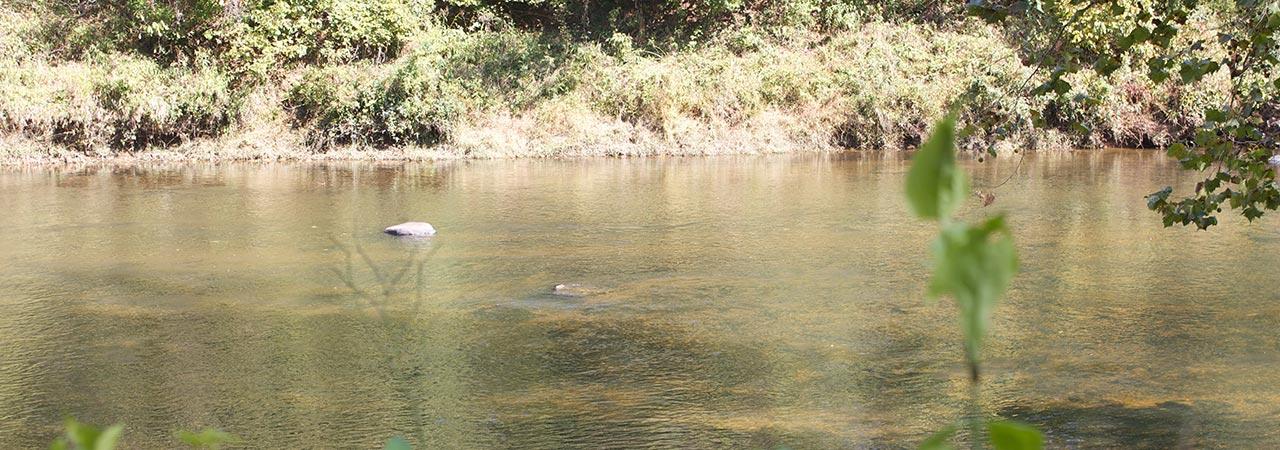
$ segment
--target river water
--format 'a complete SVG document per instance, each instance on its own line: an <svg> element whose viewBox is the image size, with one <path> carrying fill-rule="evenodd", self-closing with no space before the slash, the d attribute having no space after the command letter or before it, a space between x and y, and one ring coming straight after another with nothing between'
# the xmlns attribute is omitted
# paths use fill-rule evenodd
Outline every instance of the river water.
<svg viewBox="0 0 1280 450"><path fill-rule="evenodd" d="M176 430L215 427L237 435L245 448L376 448L392 436L404 436L421 448L911 448L972 408L953 305L923 301L933 226L910 217L902 195L906 160L852 154L761 157L485 161L432 163L246 164L0 169L0 448L43 448L59 431L63 417L126 426L124 448L174 448ZM1023 268L995 320L978 404L984 414L1027 421L1045 429L1051 448L1279 447L1280 435L1280 214L1249 224L1232 214L1210 232L1163 228L1142 197L1168 184L1185 187L1194 180L1156 152L1096 151L965 163L980 187L1008 180L987 209L973 201L960 213L969 220L1005 211L1015 232ZM432 221L441 234L425 241L381 235L381 227L410 220ZM552 292L556 284L579 284L561 295Z"/></svg>

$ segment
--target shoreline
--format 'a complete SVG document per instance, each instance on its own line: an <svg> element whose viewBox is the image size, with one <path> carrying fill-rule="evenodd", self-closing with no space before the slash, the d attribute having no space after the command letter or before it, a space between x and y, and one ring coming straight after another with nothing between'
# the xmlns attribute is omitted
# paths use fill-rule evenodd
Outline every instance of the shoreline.
<svg viewBox="0 0 1280 450"><path fill-rule="evenodd" d="M868 158L900 157L912 153L916 149L872 150L836 148L823 148L797 151L701 151L677 152L617 153L561 153L492 155L472 156L451 152L411 149L281 154L244 156L240 155L187 154L176 152L146 152L105 155L78 155L0 156L0 170L53 168L58 167L87 166L138 167L152 165L255 164L315 164L348 163L397 164L412 163L462 163L476 161L515 160L552 160L565 161L603 159L639 159L694 158L817 156ZM1061 155L1119 150L1136 151L1156 151L1160 149L1108 146L1100 148L1031 149L1025 153ZM1000 158L1006 158L1015 154L1001 151ZM970 159L979 159L974 155Z"/></svg>
<svg viewBox="0 0 1280 450"><path fill-rule="evenodd" d="M154 163L236 163L269 162L293 163L326 162L441 162L522 159L554 159L565 160L599 158L635 158L745 156L863 153L892 154L900 151L880 151L832 148L817 148L809 150L777 151L743 150L679 151L652 151L630 152L606 151L594 152L494 153L472 154L450 149L397 148L372 150L342 150L319 152L309 152L301 149L280 153L187 153L176 151L145 151L101 155L78 153L35 154L0 156L0 167L30 167L77 164L112 165L138 165Z"/></svg>
<svg viewBox="0 0 1280 450"><path fill-rule="evenodd" d="M891 155L902 151L884 151L828 148L802 151L772 152L750 151L612 153L565 153L468 156L452 152L404 150L386 150L355 152L298 153L292 154L241 156L186 154L174 152L143 152L126 154L61 156L57 155L19 156L0 157L0 169L15 168L85 165L136 166L151 164L210 164L233 163L330 163L353 162L386 163L437 162L452 162L535 159L552 160L659 158L688 158L711 157L857 154L870 154Z"/></svg>
<svg viewBox="0 0 1280 450"><path fill-rule="evenodd" d="M562 135L531 137L518 130L490 127L475 130L487 138L462 144L379 146L352 144L316 147L306 145L303 131L282 126L259 125L233 131L218 137L196 139L174 145L133 151L104 149L82 150L13 132L0 133L0 168L75 165L133 166L157 163L300 162L429 162L516 159L559 159L742 156L834 154L889 155L911 153L915 146L844 147L818 137L830 134L826 129L782 130L771 128L736 131L732 133L690 132L678 139L668 140L645 133L624 135L612 140L583 139ZM1073 146L1059 134L1050 130L995 143L992 148L997 155L1011 155L1021 151L1054 153L1130 147L1125 145L1109 144L1092 147ZM986 152L969 150L962 153L976 158Z"/></svg>
<svg viewBox="0 0 1280 450"><path fill-rule="evenodd" d="M859 157L885 157L911 154L916 148L898 149L861 149L832 146L793 147L785 148L760 146L750 147L724 147L682 148L678 146L640 148L633 145L569 149L554 149L538 152L520 152L507 149L489 149L485 151L470 151L446 146L434 147L364 148L349 147L316 152L303 147L283 149L251 150L202 146L198 151L184 151L180 149L149 150L100 154L78 152L46 146L45 151L5 153L4 144L0 143L0 169L87 165L98 166L142 166L152 164L288 163L330 163L353 162L387 163L434 162L454 162L533 159L554 160L677 158L764 156L855 155ZM1154 149L1106 145L1096 148L1058 146L1046 148L1024 148L1024 152L1058 154L1100 151L1117 148L1148 150ZM998 150L999 157L1014 155L1015 147L1009 146ZM978 153L966 152L969 157L977 159Z"/></svg>

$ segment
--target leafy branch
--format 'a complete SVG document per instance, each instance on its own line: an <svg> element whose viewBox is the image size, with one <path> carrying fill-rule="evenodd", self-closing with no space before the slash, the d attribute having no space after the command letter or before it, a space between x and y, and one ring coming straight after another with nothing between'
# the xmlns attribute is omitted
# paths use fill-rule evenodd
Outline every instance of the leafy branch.
<svg viewBox="0 0 1280 450"><path fill-rule="evenodd" d="M1017 19L1028 29L1043 29L1056 40L1052 51L1039 53L1033 75L1038 74L1040 67L1055 67L1031 93L1037 95L1070 93L1073 84L1065 77L1087 67L1102 76L1110 76L1128 60L1146 69L1147 77L1154 83L1199 84L1211 75L1220 74L1229 80L1229 96L1222 104L1207 108L1203 113L1203 124L1197 127L1190 138L1167 147L1168 155L1178 160L1182 168L1204 174L1190 194L1177 199L1171 186L1147 196L1148 208L1161 214L1165 226L1194 224L1200 230L1216 225L1224 204L1251 221L1263 215L1264 211L1280 209L1280 188L1276 180L1277 151L1280 147L1280 69L1280 47L1275 36L1280 32L1280 1L1233 0L1222 13L1224 23L1211 30L1196 30L1190 21L1194 13L1211 5L1203 0L1154 0L1143 3L1107 0L969 0L966 5L968 13L994 24ZM1065 37L1070 26L1086 17L1085 12L1096 9L1107 13L1090 16L1096 21L1118 21L1123 31L1110 35L1101 46L1088 47ZM1213 33L1216 39L1206 40L1192 33ZM1059 13L1075 8L1065 19ZM1035 126L1046 127L1045 121L1037 119ZM1093 101L1086 96L1078 101Z"/></svg>
<svg viewBox="0 0 1280 450"><path fill-rule="evenodd" d="M927 291L931 299L948 296L954 299L960 312L959 321L964 338L964 351L971 388L970 404L973 411L967 422L975 448L984 426L992 447L998 450L1027 450L1043 448L1043 436L1036 429L1024 424L1004 420L984 421L979 406L981 379L980 360L982 344L989 328L993 311L1019 268L1012 236L1002 216L991 217L975 225L955 220L951 217L968 196L968 182L966 174L955 166L955 119L952 114L937 125L931 135L914 156L907 178L906 193L911 209L918 217L939 222L941 231L932 244L934 272ZM920 448L934 450L950 448L947 443L959 428L951 426L927 439Z"/></svg>

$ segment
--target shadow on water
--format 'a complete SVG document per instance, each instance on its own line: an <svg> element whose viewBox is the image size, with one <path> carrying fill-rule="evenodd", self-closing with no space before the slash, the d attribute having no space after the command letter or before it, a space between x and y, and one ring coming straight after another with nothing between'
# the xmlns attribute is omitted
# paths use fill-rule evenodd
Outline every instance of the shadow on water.
<svg viewBox="0 0 1280 450"><path fill-rule="evenodd" d="M458 374L453 361L459 358L449 353L464 344L466 338L452 333L459 324L458 320L426 298L430 290L428 275L432 257L441 246L429 238L394 238L399 247L403 247L403 258L386 258L382 261L371 255L358 240L346 245L334 236L329 239L343 255L343 263L329 269L333 276L346 287L351 301L348 307L375 313L380 327L388 339L379 351L369 356L377 357L391 387L403 405L393 413L405 420L394 430L425 449L452 445L463 440L459 428L473 422L470 412L465 416L452 412L446 406L467 406L457 398L461 393L455 384L441 381ZM440 386L449 386L452 391L446 394L441 392Z"/></svg>
<svg viewBox="0 0 1280 450"><path fill-rule="evenodd" d="M604 294L570 299L534 291L525 298L474 308L475 333L467 352L477 409L485 410L486 441L505 448L589 448L612 447L695 448L898 448L915 441L921 430L938 422L951 406L929 410L949 384L952 366L943 359L917 353L924 347L938 347L942 337L927 334L928 327L911 325L905 312L876 325L855 354L812 346L796 338L806 333L798 329L763 340L745 335L725 334L708 325L707 311L692 309L677 313L655 306L622 305L619 298L642 304L668 293L646 282L618 285ZM700 285L685 286L666 278L656 285L698 291ZM721 310L709 320L738 321ZM912 417L908 426L895 418Z"/></svg>
<svg viewBox="0 0 1280 450"><path fill-rule="evenodd" d="M999 416L1023 421L1036 425L1046 432L1046 447L1073 448L1182 449L1214 447L1225 441L1258 443L1275 439L1277 432L1262 421L1249 421L1235 413L1230 405L1211 402L1199 402L1189 403L1170 401L1148 406L1132 406L1111 402L1090 405L1074 404L1029 405L1020 403L1002 407Z"/></svg>
<svg viewBox="0 0 1280 450"><path fill-rule="evenodd" d="M647 317L623 317L553 311L534 311L506 306L479 311L481 335L470 353L474 388L484 394L484 408L492 412L485 427L501 447L524 448L676 447L691 448L723 447L754 448L801 441L835 443L839 437L818 432L794 433L771 425L769 416L784 413L772 410L781 405L760 383L777 376L769 354L751 346L721 341L669 320Z"/></svg>

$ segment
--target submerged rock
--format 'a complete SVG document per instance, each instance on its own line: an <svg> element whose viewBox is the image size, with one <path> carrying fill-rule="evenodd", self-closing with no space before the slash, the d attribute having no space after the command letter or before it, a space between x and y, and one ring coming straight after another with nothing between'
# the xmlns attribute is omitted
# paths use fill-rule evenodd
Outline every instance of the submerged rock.
<svg viewBox="0 0 1280 450"><path fill-rule="evenodd" d="M426 236L433 236L437 232L431 224L423 222L409 222L385 228L384 231L385 233L397 236L413 236L417 237Z"/></svg>

